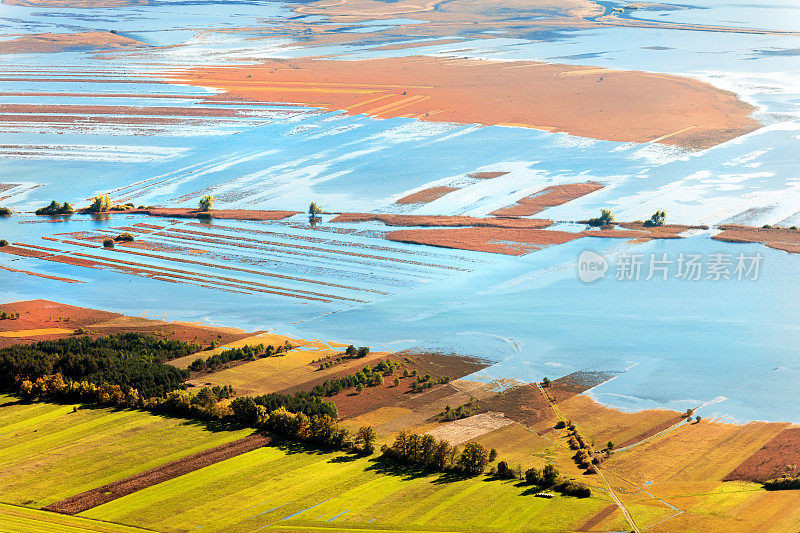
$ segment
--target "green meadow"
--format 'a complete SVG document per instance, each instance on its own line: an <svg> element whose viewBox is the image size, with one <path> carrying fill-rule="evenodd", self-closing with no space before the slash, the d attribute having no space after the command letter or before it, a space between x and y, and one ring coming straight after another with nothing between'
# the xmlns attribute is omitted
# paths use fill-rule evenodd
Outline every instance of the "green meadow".
<svg viewBox="0 0 800 533"><path fill-rule="evenodd" d="M232 458L86 511L81 516L133 525L163 531L186 531L190 530L238 532L253 531L266 526L272 530L311 530L316 528L339 531L360 530L403 531L562 531L570 524L578 527L611 502L604 494L581 500L558 495L551 499L537 498L518 482L493 480L483 476L472 478L452 478L438 474L429 475L402 468L387 468L374 458L355 458L342 453L317 453L299 447L282 445L267 447Z"/></svg>
<svg viewBox="0 0 800 533"><path fill-rule="evenodd" d="M156 416L143 411L83 408L73 411L73 406L42 403L19 404L15 397L0 395L0 498L0 502L33 507L41 507L69 496L118 480L190 454L237 439L249 434L252 430L227 431L215 430L206 425L181 419Z"/></svg>
<svg viewBox="0 0 800 533"><path fill-rule="evenodd" d="M83 533L87 532L106 533L143 533L146 531L138 528L96 521L78 517L68 516L22 507L0 504L0 533Z"/></svg>

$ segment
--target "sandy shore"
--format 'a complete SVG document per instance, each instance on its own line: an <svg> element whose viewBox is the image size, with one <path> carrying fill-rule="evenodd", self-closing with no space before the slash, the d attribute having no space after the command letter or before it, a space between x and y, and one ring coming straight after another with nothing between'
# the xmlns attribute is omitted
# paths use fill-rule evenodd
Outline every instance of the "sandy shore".
<svg viewBox="0 0 800 533"><path fill-rule="evenodd" d="M260 65L234 68L200 67L181 73L176 79L192 85L219 88L229 93L210 97L228 100L232 98L300 104L381 118L408 117L429 121L518 126L621 142L656 142L692 148L703 148L715 145L756 129L759 125L748 116L754 109L730 93L701 82L677 76L533 62L502 62L412 56L356 61L315 60L311 59L269 60Z"/></svg>

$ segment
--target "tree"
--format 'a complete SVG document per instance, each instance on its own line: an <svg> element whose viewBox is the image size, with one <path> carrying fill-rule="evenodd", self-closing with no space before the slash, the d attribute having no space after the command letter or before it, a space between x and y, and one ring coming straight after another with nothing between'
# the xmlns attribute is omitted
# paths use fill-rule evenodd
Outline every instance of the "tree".
<svg viewBox="0 0 800 533"><path fill-rule="evenodd" d="M543 485L543 476L541 471L535 468L531 468L525 472L525 479L526 483L536 485Z"/></svg>
<svg viewBox="0 0 800 533"><path fill-rule="evenodd" d="M106 248L114 248L115 243L114 239L110 238L106 238L103 242L103 246Z"/></svg>
<svg viewBox="0 0 800 533"><path fill-rule="evenodd" d="M375 430L370 426L362 426L358 431L355 438L357 444L363 453L368 454L372 454L374 451L374 445L376 438Z"/></svg>
<svg viewBox="0 0 800 533"><path fill-rule="evenodd" d="M543 387L550 387L551 383L551 382L548 377L544 377L542 384Z"/></svg>
<svg viewBox="0 0 800 533"><path fill-rule="evenodd" d="M198 206L200 211L207 212L212 210L215 200L214 196L208 195L204 195L200 201Z"/></svg>
<svg viewBox="0 0 800 533"><path fill-rule="evenodd" d="M649 220L645 221L643 225L646 227L659 227L665 224L666 215L665 211L658 210L654 213Z"/></svg>
<svg viewBox="0 0 800 533"><path fill-rule="evenodd" d="M102 194L94 197L93 201L88 210L92 212L108 212L111 206L111 201L108 194Z"/></svg>
<svg viewBox="0 0 800 533"><path fill-rule="evenodd" d="M230 407L236 420L244 424L251 425L255 424L259 422L259 407L256 403L253 397L247 396L236 397L231 403Z"/></svg>
<svg viewBox="0 0 800 533"><path fill-rule="evenodd" d="M509 467L506 461L500 461L497 466L497 477L504 479L512 479L516 476L514 470Z"/></svg>
<svg viewBox="0 0 800 533"><path fill-rule="evenodd" d="M488 462L488 452L481 444L474 442L467 442L458 460L458 467L463 473L474 475L478 475L483 473Z"/></svg>
<svg viewBox="0 0 800 533"><path fill-rule="evenodd" d="M605 226L610 224L614 222L614 216L611 210L605 209L601 209L601 216L597 218L593 218L588 221L590 226Z"/></svg>
<svg viewBox="0 0 800 533"><path fill-rule="evenodd" d="M367 347L359 347L357 352L357 356L358 358L362 358L366 357L369 353L371 348Z"/></svg>
<svg viewBox="0 0 800 533"><path fill-rule="evenodd" d="M357 349L352 344L347 347L345 351L345 355L349 357L355 357L357 353Z"/></svg>
<svg viewBox="0 0 800 533"><path fill-rule="evenodd" d="M494 462L498 455L496 449L492 448L489 453L488 460L490 462Z"/></svg>
<svg viewBox="0 0 800 533"><path fill-rule="evenodd" d="M555 466L551 464L546 464L542 472L542 485L547 487L551 486L555 484L559 477L559 472Z"/></svg>
<svg viewBox="0 0 800 533"><path fill-rule="evenodd" d="M608 441L606 449L609 451L613 450L614 446L614 444L612 441Z"/></svg>
<svg viewBox="0 0 800 533"><path fill-rule="evenodd" d="M699 415L697 415L695 421L695 423L700 423L701 420L701 416Z"/></svg>
<svg viewBox="0 0 800 533"><path fill-rule="evenodd" d="M358 384L356 387L356 393L359 394L364 391L364 384L362 383L358 383Z"/></svg>
<svg viewBox="0 0 800 533"><path fill-rule="evenodd" d="M396 377L394 380L394 386L396 387L400 385L400 379Z"/></svg>
<svg viewBox="0 0 800 533"><path fill-rule="evenodd" d="M308 213L313 217L314 217L323 213L323 209L314 202L312 202L309 207L309 209Z"/></svg>

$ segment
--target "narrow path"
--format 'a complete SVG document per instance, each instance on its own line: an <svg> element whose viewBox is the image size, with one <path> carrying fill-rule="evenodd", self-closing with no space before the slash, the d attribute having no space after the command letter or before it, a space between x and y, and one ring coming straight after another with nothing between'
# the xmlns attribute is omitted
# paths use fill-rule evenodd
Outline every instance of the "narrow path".
<svg viewBox="0 0 800 533"><path fill-rule="evenodd" d="M634 521L631 515L621 500L617 497L608 481L604 475L601 468L596 471L603 482L610 496L621 511L625 517L630 526L632 531L636 533L642 533ZM537 381L534 381L537 387L561 421L567 422L563 414L557 406L550 399L546 392Z"/></svg>
<svg viewBox="0 0 800 533"><path fill-rule="evenodd" d="M635 523L632 517L627 509L621 501L616 495L612 489L610 484L603 473L602 469L597 469L598 474L603 481L606 486L607 490L609 494L620 509L631 527L632 531L636 533L641 533L641 531Z"/></svg>

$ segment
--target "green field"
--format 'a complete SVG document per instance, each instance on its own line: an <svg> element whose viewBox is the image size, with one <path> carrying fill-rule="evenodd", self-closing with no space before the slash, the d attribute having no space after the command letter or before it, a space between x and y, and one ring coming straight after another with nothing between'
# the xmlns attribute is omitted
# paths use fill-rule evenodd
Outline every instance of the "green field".
<svg viewBox="0 0 800 533"><path fill-rule="evenodd" d="M582 500L558 496L549 500L523 494L527 488L513 481L489 480L483 476L452 481L439 475L420 475L407 471L383 471L374 458L353 458L341 453L326 454L310 452L301 448L273 446L250 452L146 489L85 512L82 516L165 531L186 531L202 527L202 531L253 531L261 527L307 529L315 527L338 531L364 529L418 531L484 530L497 531L564 530L569 524L580 525L611 502L605 495Z"/></svg>
<svg viewBox="0 0 800 533"><path fill-rule="evenodd" d="M146 531L138 528L108 523L77 517L68 516L22 507L0 504L0 533L82 533L86 532L107 533L143 533Z"/></svg>
<svg viewBox="0 0 800 533"><path fill-rule="evenodd" d="M205 449L243 437L253 430L213 431L203 424L131 410L97 409L84 408L74 412L72 406L43 403L21 404L13 397L0 395L0 502L35 507L39 507Z"/></svg>

